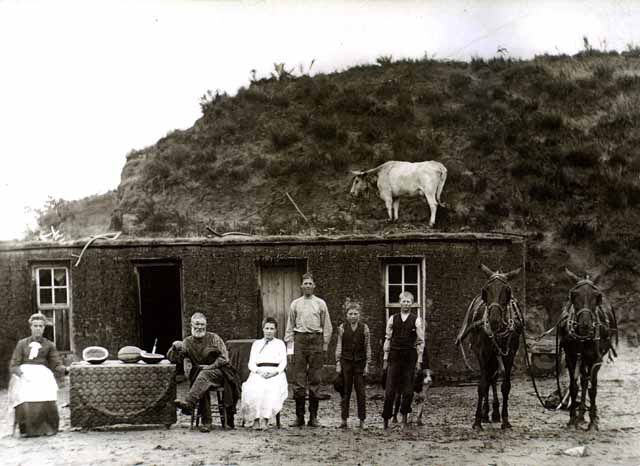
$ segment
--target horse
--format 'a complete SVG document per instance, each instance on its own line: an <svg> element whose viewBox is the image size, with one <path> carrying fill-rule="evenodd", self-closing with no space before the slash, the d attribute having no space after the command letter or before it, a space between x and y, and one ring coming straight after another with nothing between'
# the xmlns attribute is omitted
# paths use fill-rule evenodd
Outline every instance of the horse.
<svg viewBox="0 0 640 466"><path fill-rule="evenodd" d="M519 339L524 327L524 320L517 302L513 295L509 280L520 272L520 268L505 273L491 270L482 263L480 268L487 274L488 278L479 295L474 298L469 306L461 329L455 343L461 347L464 340L469 337L471 347L477 358L480 368L480 379L478 383L478 402L472 429L482 431L482 421L488 421L488 403L489 387L493 392L493 404L492 421L497 422L502 421L501 428L508 429L512 427L509 421L508 400L511 387L511 374L515 358L519 345ZM501 413L496 389L498 373L502 374L501 390L502 394L502 410Z"/></svg>
<svg viewBox="0 0 640 466"><path fill-rule="evenodd" d="M597 385L597 377L605 355L610 354L618 356L612 342L615 335L615 348L618 344L617 320L614 312L600 288L595 284L597 277L592 279L588 274L582 279L566 268L565 273L576 282L569 292L558 326L560 345L565 353L566 366L569 372L570 388L570 405L569 410L570 418L567 425L578 428L580 423L584 422L584 417L587 389L590 401L588 430L598 430L598 416L596 403ZM575 370L579 365L581 390L580 406L577 410L576 402L578 390L577 377Z"/></svg>

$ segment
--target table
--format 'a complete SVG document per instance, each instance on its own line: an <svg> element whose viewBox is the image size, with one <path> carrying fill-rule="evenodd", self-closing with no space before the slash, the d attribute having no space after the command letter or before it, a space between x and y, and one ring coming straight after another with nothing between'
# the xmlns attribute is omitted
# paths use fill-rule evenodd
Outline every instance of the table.
<svg viewBox="0 0 640 466"><path fill-rule="evenodd" d="M72 427L81 427L86 428L119 424L161 424L168 427L177 421L176 411L173 401L176 397L175 364L147 364L143 363L127 364L116 361L108 361L99 365L84 363L72 364L70 370L70 422Z"/></svg>

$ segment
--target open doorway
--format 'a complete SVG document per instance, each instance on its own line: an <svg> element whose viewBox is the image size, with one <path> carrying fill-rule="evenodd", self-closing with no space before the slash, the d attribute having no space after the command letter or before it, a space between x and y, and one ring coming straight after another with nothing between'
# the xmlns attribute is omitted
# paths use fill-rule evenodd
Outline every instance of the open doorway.
<svg viewBox="0 0 640 466"><path fill-rule="evenodd" d="M143 264L139 263L135 265L138 284L139 299L140 337L141 348L147 352L151 352L157 337L156 353L166 354L173 341L182 339L182 314L181 275L179 263L171 262L151 262Z"/></svg>

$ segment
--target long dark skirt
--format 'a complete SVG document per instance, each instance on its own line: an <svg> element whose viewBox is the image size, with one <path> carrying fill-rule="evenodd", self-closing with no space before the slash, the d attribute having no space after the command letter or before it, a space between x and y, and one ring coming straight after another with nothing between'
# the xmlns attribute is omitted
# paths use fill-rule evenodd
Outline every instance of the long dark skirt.
<svg viewBox="0 0 640 466"><path fill-rule="evenodd" d="M57 433L59 425L59 416L56 401L45 401L43 402L25 402L15 407L15 415L16 423L19 427L20 433L23 436L29 437L47 435L53 435Z"/></svg>

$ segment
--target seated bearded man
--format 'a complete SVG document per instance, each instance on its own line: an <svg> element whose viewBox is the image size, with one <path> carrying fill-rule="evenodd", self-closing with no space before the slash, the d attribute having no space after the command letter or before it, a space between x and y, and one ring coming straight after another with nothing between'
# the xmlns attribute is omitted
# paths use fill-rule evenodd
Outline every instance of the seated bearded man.
<svg viewBox="0 0 640 466"><path fill-rule="evenodd" d="M169 360L177 364L182 364L185 357L190 359L192 366L188 375L191 386L185 400L175 400L175 405L189 415L199 401L202 420L201 431L206 432L210 431L212 422L211 417L210 400L208 393L211 388L224 387L224 405L229 427L234 428L234 418L237 402L240 397L241 387L241 382L236 370L230 365L227 349L222 339L215 333L206 331L206 317L201 313L195 313L191 319L191 335L182 341L174 341L167 355Z"/></svg>

